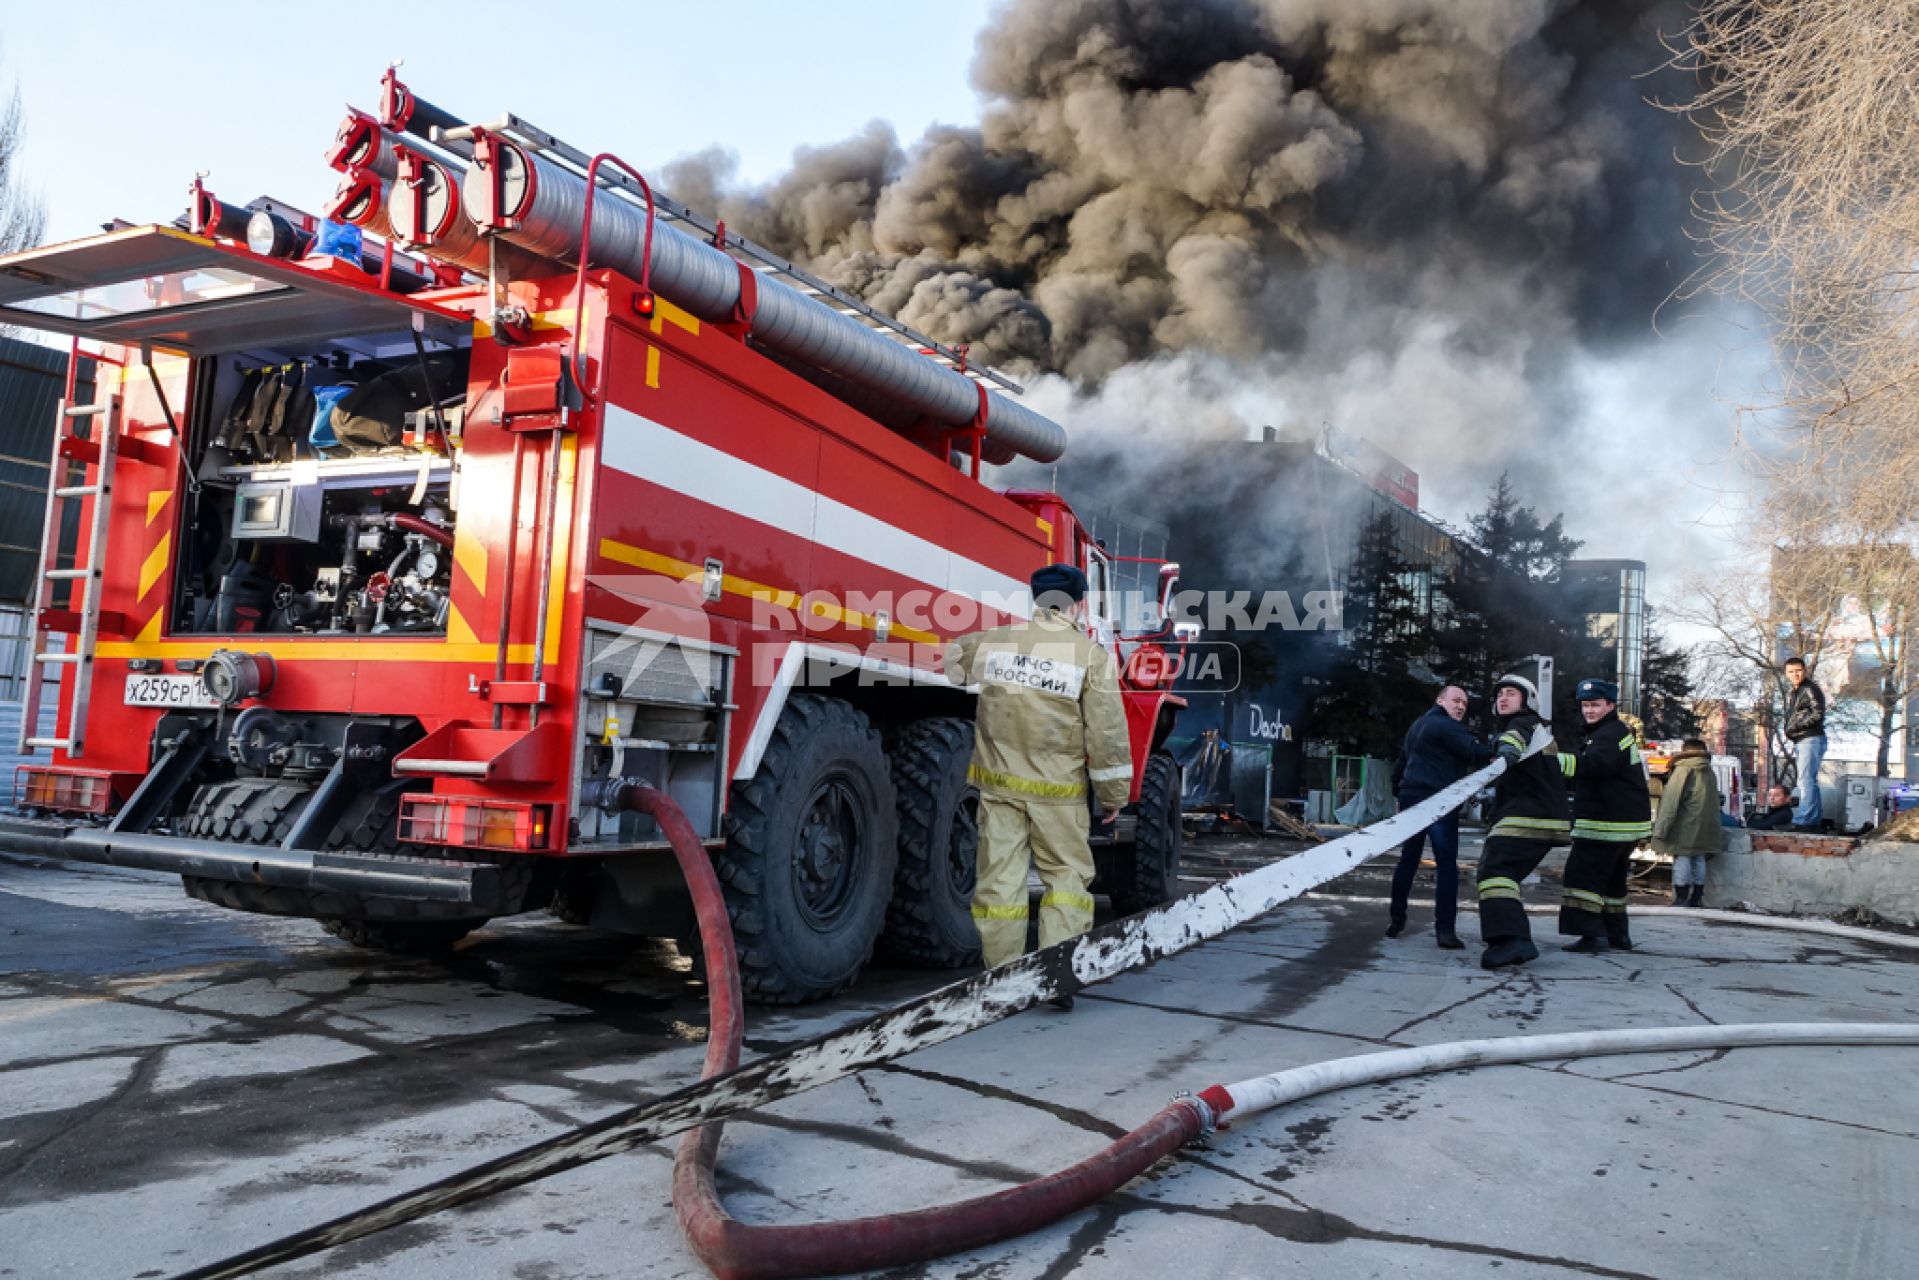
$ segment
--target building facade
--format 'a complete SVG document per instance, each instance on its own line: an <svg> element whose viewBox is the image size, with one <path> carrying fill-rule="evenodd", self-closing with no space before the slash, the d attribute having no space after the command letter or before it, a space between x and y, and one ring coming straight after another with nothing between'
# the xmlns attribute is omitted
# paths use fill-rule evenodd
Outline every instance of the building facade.
<svg viewBox="0 0 1919 1280"><path fill-rule="evenodd" d="M1589 633L1613 655L1622 711L1635 715L1643 714L1643 677L1646 643L1646 564L1635 560L1595 559L1566 561L1560 581L1588 621Z"/></svg>

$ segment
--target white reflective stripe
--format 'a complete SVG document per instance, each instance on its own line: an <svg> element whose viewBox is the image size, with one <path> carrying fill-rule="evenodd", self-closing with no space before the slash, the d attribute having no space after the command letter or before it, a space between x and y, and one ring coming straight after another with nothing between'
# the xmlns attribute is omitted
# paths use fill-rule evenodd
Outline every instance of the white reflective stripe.
<svg viewBox="0 0 1919 1280"><path fill-rule="evenodd" d="M734 774L735 779L747 780L756 773L786 700L809 659L816 658L841 669L851 666L910 684L952 687L952 682L942 673L927 671L836 646L814 646L796 641L787 647Z"/></svg>
<svg viewBox="0 0 1919 1280"><path fill-rule="evenodd" d="M1075 702L1079 700L1087 670L1082 666L1039 654L1030 654L996 649L987 655L980 674L981 684L996 684L1051 694Z"/></svg>
<svg viewBox="0 0 1919 1280"><path fill-rule="evenodd" d="M1093 783L1124 779L1130 780L1133 770L1131 764L1123 764L1100 769L1090 769L1088 775Z"/></svg>
<svg viewBox="0 0 1919 1280"><path fill-rule="evenodd" d="M605 466L654 482L698 500L931 586L1002 605L1022 617L1029 611L1027 584L799 483L620 407L608 404L600 454Z"/></svg>

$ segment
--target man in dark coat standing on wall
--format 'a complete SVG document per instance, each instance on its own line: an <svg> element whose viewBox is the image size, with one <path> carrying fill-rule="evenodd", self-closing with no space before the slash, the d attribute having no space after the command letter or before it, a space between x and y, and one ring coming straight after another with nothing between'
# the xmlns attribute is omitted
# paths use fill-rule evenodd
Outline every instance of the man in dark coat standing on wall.
<svg viewBox="0 0 1919 1280"><path fill-rule="evenodd" d="M1396 798L1402 811L1446 788L1491 759L1491 752L1462 723L1467 707L1467 695L1459 686L1447 685L1439 694L1435 705L1409 728L1393 776ZM1435 930L1438 946L1452 951L1463 947L1456 935L1458 876L1459 813L1457 807L1403 845L1393 879L1388 937L1397 937L1405 929L1410 892L1420 864L1423 843L1430 837L1436 865Z"/></svg>

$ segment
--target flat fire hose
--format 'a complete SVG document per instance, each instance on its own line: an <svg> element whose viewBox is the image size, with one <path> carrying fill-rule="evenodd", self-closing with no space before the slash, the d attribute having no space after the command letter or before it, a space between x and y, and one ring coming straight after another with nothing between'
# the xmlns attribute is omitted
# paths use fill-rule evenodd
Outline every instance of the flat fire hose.
<svg viewBox="0 0 1919 1280"><path fill-rule="evenodd" d="M1402 844L1503 774L1506 764L1496 761L1390 819L1024 957L800 1045L301 1232L180 1274L174 1280L206 1280L247 1275L438 1212L466 1204L806 1091L976 1030L1034 1006L1216 938Z"/></svg>

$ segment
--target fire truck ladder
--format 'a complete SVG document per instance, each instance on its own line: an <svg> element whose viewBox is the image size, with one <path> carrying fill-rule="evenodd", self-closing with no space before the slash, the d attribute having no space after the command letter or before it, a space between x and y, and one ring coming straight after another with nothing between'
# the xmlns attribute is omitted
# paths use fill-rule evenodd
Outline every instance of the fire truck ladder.
<svg viewBox="0 0 1919 1280"><path fill-rule="evenodd" d="M656 221L681 225L765 277L772 278L862 324L971 379L1017 396L1023 386L997 371L972 365L964 348L940 343L848 292L825 281L761 245L688 208L655 188L653 194ZM524 119L510 113L483 127L488 131L513 140L584 180L592 157ZM603 165L598 172L599 182L644 208L642 190L632 177L618 168ZM443 147L458 144L463 134L434 127L432 141Z"/></svg>
<svg viewBox="0 0 1919 1280"><path fill-rule="evenodd" d="M100 592L106 555L108 513L118 447L120 396L112 395L104 405L75 405L61 401L55 432L39 572L35 592L31 652L21 723L21 753L43 748L64 750L70 757L81 757L97 636L101 625ZM63 734L53 737L36 736L49 667L63 666L71 670L71 698ZM86 563L70 568L57 567L65 511L69 503L80 503L81 519L87 522ZM70 462L93 463L93 481L68 484ZM61 610L50 603L55 583L70 582L68 606ZM85 436L71 428L91 418L95 428ZM52 635L64 635L68 641L61 650L49 647Z"/></svg>

